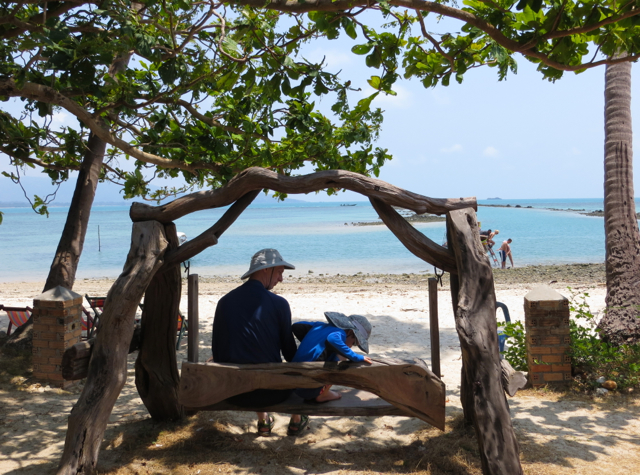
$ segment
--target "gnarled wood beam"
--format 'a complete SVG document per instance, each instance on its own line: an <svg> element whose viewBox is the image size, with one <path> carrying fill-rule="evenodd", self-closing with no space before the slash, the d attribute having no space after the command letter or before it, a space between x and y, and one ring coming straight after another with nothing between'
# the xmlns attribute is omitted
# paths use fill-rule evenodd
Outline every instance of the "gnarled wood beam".
<svg viewBox="0 0 640 475"><path fill-rule="evenodd" d="M195 238L190 240L177 248L167 252L165 258L165 263L161 269L163 271L181 263L193 257L209 247L217 244L219 238L251 203L260 192L260 190L254 190L244 195L232 205L214 225Z"/></svg>
<svg viewBox="0 0 640 475"><path fill-rule="evenodd" d="M401 189L383 181L352 172L340 170L324 171L297 177L284 176L263 168L253 167L238 174L226 185L218 189L193 193L156 207L140 203L133 203L130 210L130 216L133 222L155 220L166 224L194 211L229 205L250 191L266 189L292 194L309 193L329 188L346 189L371 197L377 198L391 205L409 209L419 214L425 213L442 214L452 210L471 207L477 209L476 198L443 199L427 197Z"/></svg>
<svg viewBox="0 0 640 475"><path fill-rule="evenodd" d="M519 449L510 417L508 405L502 385L502 371L499 353L496 320L496 301L491 266L479 238L476 215L472 209L451 211L447 216L448 238L449 247L455 253L458 275L452 277L452 294L455 312L456 328L460 340L463 365L462 369L461 398L466 419L473 422L478 440L483 475L522 475L519 457Z"/></svg>
<svg viewBox="0 0 640 475"><path fill-rule="evenodd" d="M342 385L370 392L399 408L407 414L419 418L444 431L445 407L445 384L429 370L423 361L415 359L413 363L375 359L373 365L355 364L349 362L335 363L328 362L251 364L252 365L183 362L180 382L179 397L180 403L189 408L200 408L210 406L235 395L258 389L278 389L313 388L328 384Z"/></svg>
<svg viewBox="0 0 640 475"><path fill-rule="evenodd" d="M435 243L411 225L390 206L383 201L377 198L370 198L371 203L384 223L408 250L419 258L436 267L450 273L457 273L457 269L454 255L447 249Z"/></svg>

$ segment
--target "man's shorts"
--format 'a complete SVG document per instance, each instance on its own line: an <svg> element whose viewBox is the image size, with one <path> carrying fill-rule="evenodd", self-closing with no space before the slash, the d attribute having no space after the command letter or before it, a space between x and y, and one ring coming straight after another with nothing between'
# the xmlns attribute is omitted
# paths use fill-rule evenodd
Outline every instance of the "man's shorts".
<svg viewBox="0 0 640 475"><path fill-rule="evenodd" d="M293 391L292 389L280 390L259 389L251 392L237 395L227 399L227 402L242 407L268 407L285 401Z"/></svg>
<svg viewBox="0 0 640 475"><path fill-rule="evenodd" d="M502 262L504 263L506 262L507 256L506 251L502 250L499 250L500 256L501 254Z"/></svg>

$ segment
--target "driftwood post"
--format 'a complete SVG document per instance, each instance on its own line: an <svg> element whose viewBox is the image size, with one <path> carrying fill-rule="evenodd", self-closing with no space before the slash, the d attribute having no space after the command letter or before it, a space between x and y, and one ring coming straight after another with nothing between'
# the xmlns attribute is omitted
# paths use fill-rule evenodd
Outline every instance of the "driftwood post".
<svg viewBox="0 0 640 475"><path fill-rule="evenodd" d="M492 269L480 242L475 212L471 209L450 211L447 216L448 240L449 248L453 249L458 270L458 276L452 276L451 286L456 325L462 352L462 364L461 399L466 419L473 422L477 434L483 473L487 475L518 475L523 474L519 458L519 448L511 422L508 405L501 381L501 366L498 347L495 296Z"/></svg>
<svg viewBox="0 0 640 475"><path fill-rule="evenodd" d="M429 307L430 329L431 356L432 370L436 376L441 377L440 352L439 326L438 305L438 297L437 280L434 278L428 278Z"/></svg>
<svg viewBox="0 0 640 475"><path fill-rule="evenodd" d="M108 293L98 332L89 365L89 373L83 390L70 415L64 450L57 474L66 475L94 472L97 464L99 449L110 414L126 380L127 369L126 367L129 344L133 335L136 310L144 292L159 266L167 245L161 223L152 221L133 224L131 247L123 271Z"/></svg>
<svg viewBox="0 0 640 475"><path fill-rule="evenodd" d="M153 419L159 421L180 419L185 415L177 397L179 374L176 358L176 341L178 316L181 292L181 279L179 263L170 267L164 267L154 275L145 293L141 325L141 346L135 365L135 380L138 391L142 400ZM165 225L165 231L168 242L167 252L178 248L179 242L175 225L172 223Z"/></svg>
<svg viewBox="0 0 640 475"><path fill-rule="evenodd" d="M187 359L189 362L198 363L199 347L199 314L198 299L199 295L198 282L198 274L191 274L188 278L188 333L187 338L188 342Z"/></svg>

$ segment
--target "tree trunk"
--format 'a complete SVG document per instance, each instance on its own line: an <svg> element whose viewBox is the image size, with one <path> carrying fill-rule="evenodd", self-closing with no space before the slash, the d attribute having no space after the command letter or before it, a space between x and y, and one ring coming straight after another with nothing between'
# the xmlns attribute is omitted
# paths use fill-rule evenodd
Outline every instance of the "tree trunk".
<svg viewBox="0 0 640 475"><path fill-rule="evenodd" d="M634 196L631 109L631 63L621 63L606 66L605 81L605 178L604 184L605 200L604 204L605 224L607 294L606 299L607 310L600 324L604 338L615 343L640 342L640 259L640 236L636 214Z"/></svg>
<svg viewBox="0 0 640 475"><path fill-rule="evenodd" d="M82 252L91 211L103 162L106 147L106 143L95 135L91 135L87 144L88 148L82 163L77 180L76 186L62 234L43 291L59 286L72 290L79 261Z"/></svg>
<svg viewBox="0 0 640 475"><path fill-rule="evenodd" d="M520 465L518 445L510 418L508 405L502 385L502 372L499 354L496 319L496 303L492 270L479 238L476 215L472 209L451 211L447 216L448 238L449 248L453 250L458 270L457 285L452 285L452 294L454 300L456 327L460 340L463 365L461 387L461 397L466 419L473 422L478 440L483 475L519 475L523 473Z"/></svg>
<svg viewBox="0 0 640 475"><path fill-rule="evenodd" d="M176 264L162 272L157 272L146 290L141 325L141 347L135 365L135 381L140 396L153 419L160 421L181 419L184 415L184 411L178 400L178 389L180 378L176 358L176 333L181 292L180 264ZM178 248L179 244L175 224L169 224L164 226L168 243L167 252Z"/></svg>
<svg viewBox="0 0 640 475"><path fill-rule="evenodd" d="M100 328L95 341L89 365L89 373L83 390L70 415L64 450L57 475L88 474L95 472L101 442L113 407L126 381L128 348L133 334L136 309L152 277L160 266L167 244L163 234L163 226L157 222L146 222L133 224L131 247L123 271L108 293Z"/></svg>

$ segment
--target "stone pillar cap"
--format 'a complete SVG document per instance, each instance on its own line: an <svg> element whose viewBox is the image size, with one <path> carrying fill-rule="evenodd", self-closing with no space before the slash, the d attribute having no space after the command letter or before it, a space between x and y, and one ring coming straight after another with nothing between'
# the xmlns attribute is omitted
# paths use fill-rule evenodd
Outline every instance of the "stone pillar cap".
<svg viewBox="0 0 640 475"><path fill-rule="evenodd" d="M549 286L543 285L535 288L525 295L525 299L529 301L559 301L568 300L568 299Z"/></svg>
<svg viewBox="0 0 640 475"><path fill-rule="evenodd" d="M82 299L82 296L70 290L60 286L58 286L43 293L34 299L34 301L63 301L74 300L79 298Z"/></svg>

